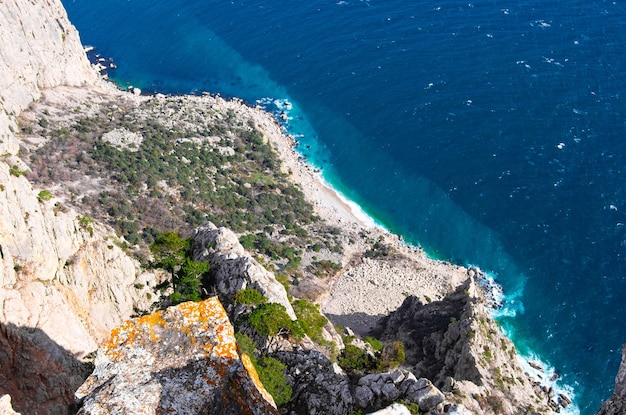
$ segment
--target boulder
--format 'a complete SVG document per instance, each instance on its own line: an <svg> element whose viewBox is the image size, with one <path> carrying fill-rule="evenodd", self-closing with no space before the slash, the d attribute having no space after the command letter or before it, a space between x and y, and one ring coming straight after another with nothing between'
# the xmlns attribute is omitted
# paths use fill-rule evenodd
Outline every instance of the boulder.
<svg viewBox="0 0 626 415"><path fill-rule="evenodd" d="M192 414L277 414L272 398L264 389L248 357L238 353L233 328L218 298L214 297L198 303L189 302L128 321L113 331L110 340L98 352L93 373L77 391L76 396L81 404L79 414L88 415L119 413L132 414L177 413Z"/></svg>

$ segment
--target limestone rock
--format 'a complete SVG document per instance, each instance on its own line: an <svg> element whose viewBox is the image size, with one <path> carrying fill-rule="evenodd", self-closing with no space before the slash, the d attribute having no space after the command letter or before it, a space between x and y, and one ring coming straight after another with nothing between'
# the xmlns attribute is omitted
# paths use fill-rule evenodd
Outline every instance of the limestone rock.
<svg viewBox="0 0 626 415"><path fill-rule="evenodd" d="M233 232L224 227L218 228L213 223L194 229L191 251L192 259L200 261L209 261L211 265L211 274L214 278L219 295L223 297L224 303L232 303L235 293L240 290L248 287L257 289L268 298L269 302L278 303L284 306L289 316L295 321L296 316L287 296L285 288L277 281L272 273L267 270L247 253L241 245Z"/></svg>
<svg viewBox="0 0 626 415"><path fill-rule="evenodd" d="M247 357L238 354L232 326L218 298L214 297L199 303L189 302L128 321L112 332L111 340L97 353L94 372L75 394L83 402L78 414L107 414L114 413L137 414L172 413L190 414L278 414L272 400L260 383L252 365Z"/></svg>
<svg viewBox="0 0 626 415"><path fill-rule="evenodd" d="M533 406L538 413L553 413L546 403L548 396L534 390L532 380L521 368L517 362L515 349L512 343L502 335L485 307L482 293L471 276L466 283L442 300L424 304L415 297L408 297L397 311L380 320L374 335L384 340L401 340L405 344L406 364L413 366L412 371L416 376L431 379L435 385L445 392L456 392L467 397L462 402L469 411L483 414L514 413L515 409ZM425 401L427 406L434 407L443 401L439 393L434 392ZM421 404L419 395L414 395L409 401Z"/></svg>
<svg viewBox="0 0 626 415"><path fill-rule="evenodd" d="M615 385L614 392L610 399L604 402L596 415L617 415L626 413L626 345L623 345L622 350L622 360L617 374L615 380Z"/></svg>
<svg viewBox="0 0 626 415"><path fill-rule="evenodd" d="M375 412L370 413L367 415L410 415L410 413L409 409L405 406L401 404L394 404Z"/></svg>
<svg viewBox="0 0 626 415"><path fill-rule="evenodd" d="M135 289L137 280L158 282L156 276L142 273L139 265L106 239L113 231L95 223L87 225L81 223L81 215L64 206L62 199L39 200L37 196L41 189L35 189L23 175L28 167L16 156L20 143L14 132L18 131L16 117L43 93L44 89L62 86L89 87L100 85L96 74L89 65L77 33L59 0L34 1L28 0L2 2L0 18L0 152L3 156L0 164L0 321L4 335L0 376L7 376L8 382L0 382L0 394L10 390L14 408L27 413L66 413L75 388L86 377L81 360L95 349L111 328L128 318L136 309L149 307L148 295L152 295L152 289Z"/></svg>
<svg viewBox="0 0 626 415"><path fill-rule="evenodd" d="M292 400L285 409L290 413L303 414L314 414L341 415L352 412L354 400L350 388L350 378L342 371L337 369L327 357L318 351L313 350L305 351L300 349L293 352L279 352L275 356L287 366L286 373L288 383L293 389Z"/></svg>
<svg viewBox="0 0 626 415"><path fill-rule="evenodd" d="M36 2L28 0L14 0L2 3L2 10L0 14L0 25L2 37L2 44L0 48L0 154L8 153L15 154L18 148L17 142L9 131L9 126L15 127L14 118L34 100L39 98L41 89L64 85L79 86L97 81L97 74L90 66L83 49L77 31L69 21L65 10L59 0Z"/></svg>
<svg viewBox="0 0 626 415"><path fill-rule="evenodd" d="M11 399L10 395L4 395L0 397L0 414L5 415L20 415L19 413L14 410L11 403Z"/></svg>

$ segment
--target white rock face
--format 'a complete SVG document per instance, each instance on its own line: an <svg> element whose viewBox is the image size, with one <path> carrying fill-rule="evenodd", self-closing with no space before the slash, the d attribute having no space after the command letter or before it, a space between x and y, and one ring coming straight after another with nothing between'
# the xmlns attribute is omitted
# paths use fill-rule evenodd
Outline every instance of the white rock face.
<svg viewBox="0 0 626 415"><path fill-rule="evenodd" d="M405 406L401 404L393 404L391 405L378 411L367 414L370 415L410 415L411 413L406 406Z"/></svg>
<svg viewBox="0 0 626 415"><path fill-rule="evenodd" d="M231 230L222 227L218 229L214 224L210 223L194 230L192 248L191 248L193 260L210 261L212 272L216 280L216 285L220 293L230 297L234 296L237 291L248 287L257 289L266 296L269 302L282 304L292 320L296 320L296 316L287 296L285 288L277 281L272 273L266 269L247 253Z"/></svg>
<svg viewBox="0 0 626 415"><path fill-rule="evenodd" d="M17 115L33 101L39 97L41 89L64 85L78 86L95 82L98 77L89 65L75 28L69 21L65 10L59 0L43 0L39 1L21 0L3 1L0 10L0 25L2 36L0 44L0 92L2 99L3 110L10 115Z"/></svg>
<svg viewBox="0 0 626 415"><path fill-rule="evenodd" d="M95 350L111 329L130 317L136 308L145 309L150 304L149 295L156 300L149 286L154 286L155 276L141 272L140 265L109 240L114 231L99 224L82 221L83 215L64 206L61 200L40 201L37 196L41 189L35 189L22 174L28 168L17 156L19 145L16 118L32 102L40 97L43 90L63 86L95 87L100 84L97 75L88 62L76 31L59 0L11 0L0 2L0 307L0 327L12 327L16 342L20 334L35 331L48 338L46 350L53 359L67 351L78 360ZM23 411L44 413L48 402L63 400L67 392L57 385L33 394L15 388L12 393L13 407ZM37 356L26 357L29 361L21 364L14 355L11 362L15 367L37 365ZM20 382L18 373L8 373L18 386ZM59 359L57 366L65 364ZM6 350L12 350L9 343Z"/></svg>

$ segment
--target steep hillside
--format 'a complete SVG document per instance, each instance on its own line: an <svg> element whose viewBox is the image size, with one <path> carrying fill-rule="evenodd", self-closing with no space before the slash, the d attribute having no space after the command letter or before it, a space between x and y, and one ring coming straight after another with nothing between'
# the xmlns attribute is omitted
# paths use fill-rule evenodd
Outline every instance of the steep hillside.
<svg viewBox="0 0 626 415"><path fill-rule="evenodd" d="M115 244L116 238L112 230L96 223L64 205L64 201L36 188L24 177L29 169L20 157L20 142L16 117L33 102L41 97L42 91L59 86L96 87L97 76L88 63L76 32L59 1L39 1L16 0L2 3L0 10L1 45L0 43L0 312L3 351L0 355L0 365L3 369L4 382L0 382L0 393L11 393L14 407L26 413L58 413L72 401L72 393L86 375L82 360L95 350L111 329L129 317L137 309L149 307L152 290L147 286L156 282L154 273L146 273ZM75 367L74 376L67 376L68 367ZM44 377L44 382L33 382Z"/></svg>

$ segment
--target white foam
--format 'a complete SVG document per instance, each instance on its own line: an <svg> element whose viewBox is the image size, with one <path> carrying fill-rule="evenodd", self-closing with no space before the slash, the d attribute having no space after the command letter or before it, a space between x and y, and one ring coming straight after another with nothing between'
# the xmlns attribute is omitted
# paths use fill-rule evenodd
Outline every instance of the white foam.
<svg viewBox="0 0 626 415"><path fill-rule="evenodd" d="M573 386L560 384L558 372L555 368L543 361L536 355L531 353L528 357L517 354L518 362L524 371L527 373L544 388L554 390L555 395L558 399L559 395L563 395L573 402L565 408L561 408L560 414L575 415L580 415L580 409L575 405L574 400L576 395Z"/></svg>

